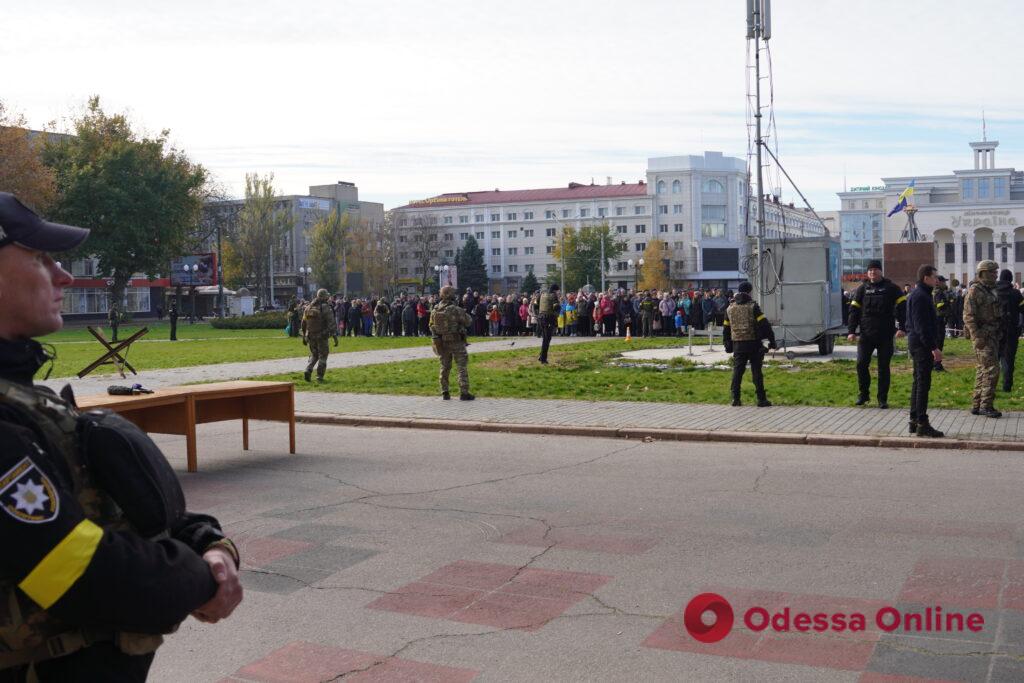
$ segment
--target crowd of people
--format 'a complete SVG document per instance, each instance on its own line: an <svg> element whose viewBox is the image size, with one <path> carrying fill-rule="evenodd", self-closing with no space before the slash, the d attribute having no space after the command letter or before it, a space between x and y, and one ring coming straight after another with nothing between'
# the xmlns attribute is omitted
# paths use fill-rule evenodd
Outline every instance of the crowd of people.
<svg viewBox="0 0 1024 683"><path fill-rule="evenodd" d="M703 330L713 326L721 327L727 307L735 296L731 289L701 290L612 290L601 292L582 289L558 297L554 335L591 337L636 335L641 337L686 335L691 329ZM350 298L339 295L330 297L339 336L430 336L429 323L430 313L441 301L436 295L401 294L390 299L383 297ZM459 304L472 319L470 331L473 336L492 337L541 336L540 293L524 294L483 294L468 287L459 299ZM288 307L289 331L292 336L298 336L302 312L308 302L295 300Z"/></svg>

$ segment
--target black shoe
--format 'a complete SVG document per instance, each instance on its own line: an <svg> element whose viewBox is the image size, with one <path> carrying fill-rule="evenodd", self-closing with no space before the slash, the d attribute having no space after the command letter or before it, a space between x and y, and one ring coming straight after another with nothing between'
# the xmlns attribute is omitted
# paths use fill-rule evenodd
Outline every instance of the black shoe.
<svg viewBox="0 0 1024 683"><path fill-rule="evenodd" d="M544 359L538 359L541 364L546 365L548 364L548 361Z"/></svg>
<svg viewBox="0 0 1024 683"><path fill-rule="evenodd" d="M316 379L316 383L321 383L324 381L324 377L322 375L318 375Z"/></svg>
<svg viewBox="0 0 1024 683"><path fill-rule="evenodd" d="M883 400L880 400L878 406L879 409L888 409L888 405L887 401Z"/></svg>
<svg viewBox="0 0 1024 683"><path fill-rule="evenodd" d="M742 405L740 399L735 397L732 401L731 405L734 407L738 407Z"/></svg>
<svg viewBox="0 0 1024 683"><path fill-rule="evenodd" d="M908 429L909 433L913 434L917 433L919 427L919 423L915 420L911 419L909 423Z"/></svg>
<svg viewBox="0 0 1024 683"><path fill-rule="evenodd" d="M311 371L305 371L304 374L304 379L307 383L311 381L311 375L312 377Z"/></svg>
<svg viewBox="0 0 1024 683"><path fill-rule="evenodd" d="M999 411L993 407L984 407L979 410L978 415L991 418L1000 418L1002 415L1001 411Z"/></svg>
<svg viewBox="0 0 1024 683"><path fill-rule="evenodd" d="M442 399L445 400L450 400L450 394L448 391L444 391L443 393L442 391Z"/></svg>
<svg viewBox="0 0 1024 683"><path fill-rule="evenodd" d="M941 363L938 363L934 365L933 370L935 372L945 372L945 368L944 367Z"/></svg>
<svg viewBox="0 0 1024 683"><path fill-rule="evenodd" d="M855 403L856 406L861 406L867 404L869 400L867 396L860 396Z"/></svg>
<svg viewBox="0 0 1024 683"><path fill-rule="evenodd" d="M473 394L466 392L468 393L461 393L459 397L459 400L464 401L471 401L475 399L475 397Z"/></svg>
<svg viewBox="0 0 1024 683"><path fill-rule="evenodd" d="M972 415L979 415L980 413L980 408L975 407L970 410Z"/></svg>
<svg viewBox="0 0 1024 683"><path fill-rule="evenodd" d="M759 399L757 403L757 407L770 407L773 405L770 401L765 398L761 399Z"/></svg>
<svg viewBox="0 0 1024 683"><path fill-rule="evenodd" d="M935 429L927 422L923 422L918 427L916 434L918 437L933 438L944 438L944 433Z"/></svg>

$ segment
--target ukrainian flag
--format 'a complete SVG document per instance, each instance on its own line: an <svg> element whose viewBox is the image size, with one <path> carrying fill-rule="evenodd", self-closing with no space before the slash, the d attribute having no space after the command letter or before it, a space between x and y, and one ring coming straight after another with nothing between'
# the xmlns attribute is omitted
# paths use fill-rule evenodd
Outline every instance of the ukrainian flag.
<svg viewBox="0 0 1024 683"><path fill-rule="evenodd" d="M905 189L898 197L897 203L891 211L886 216L890 217L899 212L904 210L908 204L908 200L914 193L914 187L917 180L912 180Z"/></svg>

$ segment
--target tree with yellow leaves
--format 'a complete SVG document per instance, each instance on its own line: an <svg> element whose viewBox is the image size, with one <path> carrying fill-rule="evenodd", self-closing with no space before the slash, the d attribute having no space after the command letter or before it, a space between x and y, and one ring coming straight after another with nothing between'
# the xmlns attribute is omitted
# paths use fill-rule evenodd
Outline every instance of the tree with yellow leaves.
<svg viewBox="0 0 1024 683"><path fill-rule="evenodd" d="M640 271L639 289L663 291L669 289L671 285L668 272L671 255L665 242L659 239L652 239L647 245L643 253L644 265Z"/></svg>

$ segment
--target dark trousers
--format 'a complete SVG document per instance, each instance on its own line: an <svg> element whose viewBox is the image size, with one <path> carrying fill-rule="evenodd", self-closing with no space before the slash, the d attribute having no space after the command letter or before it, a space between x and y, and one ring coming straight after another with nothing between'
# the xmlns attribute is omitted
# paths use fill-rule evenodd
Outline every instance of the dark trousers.
<svg viewBox="0 0 1024 683"><path fill-rule="evenodd" d="M943 350L946 336L946 330L945 319L940 317L938 320L939 331L936 340L939 350Z"/></svg>
<svg viewBox="0 0 1024 683"><path fill-rule="evenodd" d="M1011 335L1004 338L1000 345L999 353L1001 372L1003 379L1002 387L1004 391L1008 392L1012 390L1013 381L1015 358L1017 352L1019 340L1019 336Z"/></svg>
<svg viewBox="0 0 1024 683"><path fill-rule="evenodd" d="M739 399L742 379L749 361L751 369L751 374L758 400L764 400L766 396L762 368L764 351L755 351L750 353L736 352L733 356L733 369L731 387L731 392L733 399Z"/></svg>
<svg viewBox="0 0 1024 683"><path fill-rule="evenodd" d="M557 321L553 315L541 315L540 322L542 333L542 341L541 350L539 358L543 363L547 361L549 347L552 335L556 327Z"/></svg>
<svg viewBox="0 0 1024 683"><path fill-rule="evenodd" d="M876 337L862 335L858 340L857 371L860 397L869 397L871 384L870 365L872 354L877 350L878 360L878 390L877 394L879 402L886 402L890 385L890 364L894 351L894 341L892 336Z"/></svg>
<svg viewBox="0 0 1024 683"><path fill-rule="evenodd" d="M932 373L934 366L934 360L931 350L917 344L910 344L909 350L913 363L913 380L910 401L910 418L912 422L923 422L927 420L928 401L931 384Z"/></svg>

